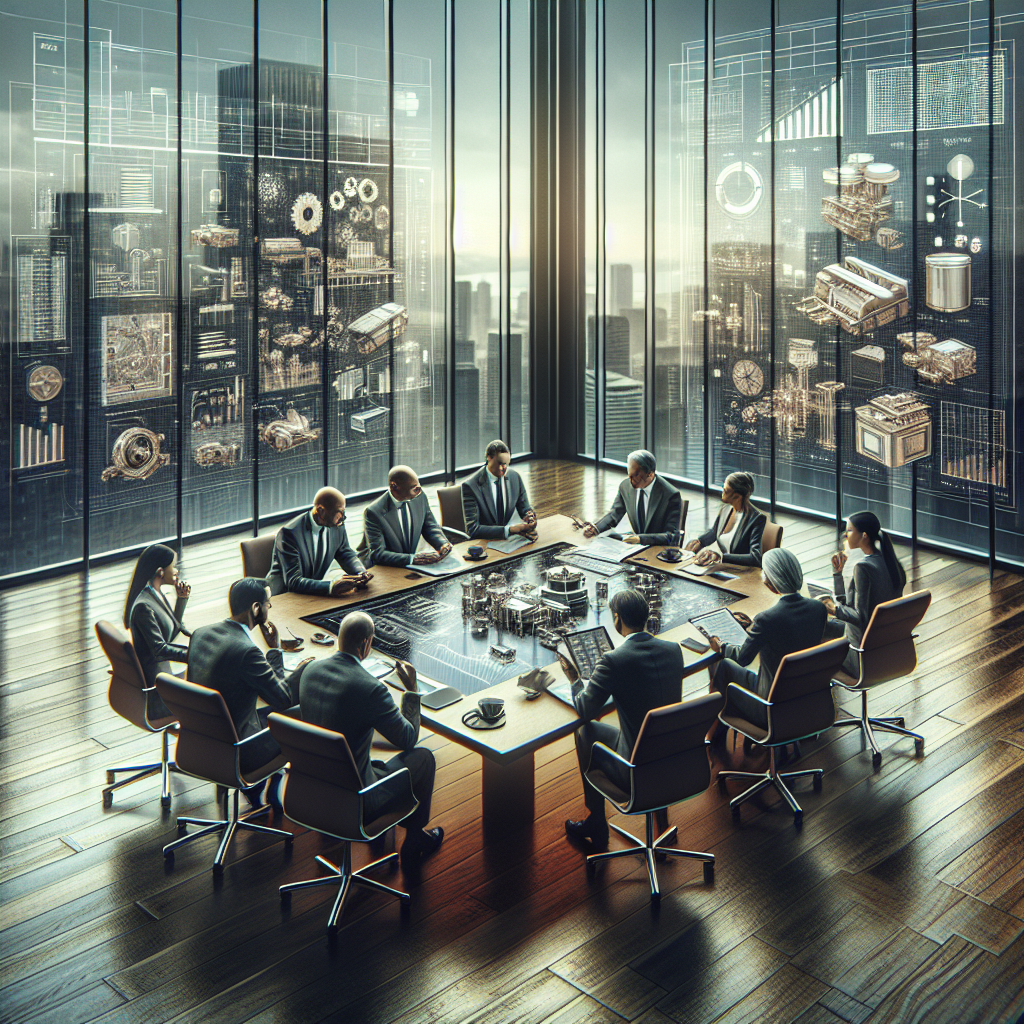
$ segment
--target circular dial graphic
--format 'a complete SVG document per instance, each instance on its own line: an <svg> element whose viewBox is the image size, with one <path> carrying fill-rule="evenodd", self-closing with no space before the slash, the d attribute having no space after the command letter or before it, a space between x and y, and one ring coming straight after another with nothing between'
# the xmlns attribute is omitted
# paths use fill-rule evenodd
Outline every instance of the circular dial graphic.
<svg viewBox="0 0 1024 1024"><path fill-rule="evenodd" d="M751 397L758 395L762 391L764 384L764 375L760 366L752 360L743 359L736 362L732 371L732 377L735 388L744 396Z"/></svg>
<svg viewBox="0 0 1024 1024"><path fill-rule="evenodd" d="M42 365L34 368L28 376L27 385L28 392L33 399L39 402L48 402L59 394L63 386L63 376L57 368L51 365Z"/></svg>
<svg viewBox="0 0 1024 1024"><path fill-rule="evenodd" d="M737 218L744 218L752 214L758 206L762 198L764 190L764 183L758 171L746 161L737 161L723 168L716 181L716 198L719 204L728 215Z"/></svg>
<svg viewBox="0 0 1024 1024"><path fill-rule="evenodd" d="M972 175L975 169L975 163L968 155L960 153L955 155L950 160L947 165L947 171L952 178L959 181L964 181Z"/></svg>

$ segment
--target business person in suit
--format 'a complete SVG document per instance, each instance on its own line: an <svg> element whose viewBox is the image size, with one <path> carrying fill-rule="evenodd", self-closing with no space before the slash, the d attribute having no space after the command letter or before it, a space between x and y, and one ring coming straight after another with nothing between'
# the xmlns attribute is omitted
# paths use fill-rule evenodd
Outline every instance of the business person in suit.
<svg viewBox="0 0 1024 1024"><path fill-rule="evenodd" d="M432 513L427 498L423 493L416 473L407 466L395 466L389 471L389 490L364 510L364 536L358 550L360 558L368 565L408 566L435 563L447 555L452 548ZM417 554L416 549L422 536L436 550Z"/></svg>
<svg viewBox="0 0 1024 1024"><path fill-rule="evenodd" d="M428 828L436 762L430 749L416 746L420 722L420 698L417 692L415 668L401 661L395 665L404 689L400 711L385 685L360 665L370 652L374 634L373 618L363 612L352 612L342 620L338 640L339 651L327 658L320 659L303 674L299 690L302 720L345 735L364 786L370 786L401 768L408 768L418 807L403 823L407 835L401 847L402 866L409 871L439 848L445 835L441 827ZM383 813L408 790L408 781L402 778L376 788L365 796L364 810L368 819ZM371 745L375 730L401 751L387 762L371 761Z"/></svg>
<svg viewBox="0 0 1024 1024"><path fill-rule="evenodd" d="M629 529L624 529L620 539L629 544L669 545L674 543L679 530L682 505L680 492L656 473L656 458L650 451L638 450L629 454L627 461L627 478L621 482L610 511L595 524L587 522L583 535L590 537L617 527L624 517L628 517Z"/></svg>
<svg viewBox="0 0 1024 1024"><path fill-rule="evenodd" d="M843 663L843 670L857 679L859 675L859 657L852 647L859 647L863 633L877 605L902 596L906 581L906 574L895 552L891 540L874 514L866 510L850 516L846 521L845 542L849 550L860 550L864 554L853 567L852 579L847 589L844 583L843 568L847 561L846 551L837 552L832 558L835 600L824 596L821 600L830 616L825 635L829 639L845 636L849 640L851 649Z"/></svg>
<svg viewBox="0 0 1024 1024"><path fill-rule="evenodd" d="M264 580L247 576L235 582L228 593L231 618L195 629L188 653L188 679L220 692L227 706L239 738L258 737L242 745L238 753L241 773L261 767L280 753L280 747L267 730L266 719L272 710L284 711L298 703L298 684L304 668L312 658L305 659L286 679L278 630L269 619L271 594ZM256 626L260 629L267 646L266 653L259 647L252 634ZM263 783L245 794L258 807ZM270 706L257 709L257 698L261 698Z"/></svg>
<svg viewBox="0 0 1024 1024"><path fill-rule="evenodd" d="M154 687L157 673L173 671L170 663L187 661L188 647L173 641L180 635L191 636L181 622L191 590L190 585L178 575L175 550L162 544L154 544L146 548L138 558L128 592L123 617L124 626L128 628L148 686ZM163 586L173 586L176 600L173 608L162 593ZM151 717L163 717L151 708Z"/></svg>
<svg viewBox="0 0 1024 1024"><path fill-rule="evenodd" d="M748 637L741 646L723 642L716 635L710 638L711 647L723 656L712 676L712 688L727 696L729 683L735 683L762 698L767 698L780 663L786 655L815 646L822 642L827 616L821 603L801 594L803 571L798 559L792 552L777 547L764 553L762 564L762 579L766 588L779 598L772 606L756 615L746 626ZM741 696L730 699L744 716L767 727L767 715L763 704L757 701L743 701ZM712 743L724 741L728 729L719 721L712 732ZM759 673L748 668L755 657L760 657Z"/></svg>
<svg viewBox="0 0 1024 1024"><path fill-rule="evenodd" d="M585 723L576 733L576 749L583 783L584 803L589 813L585 820L567 820L564 825L567 835L576 839L589 840L595 849L606 848L608 837L604 797L588 783L583 773L588 769L593 745L600 741L629 761L647 711L681 701L684 660L679 644L658 639L645 630L650 611L647 600L636 590L624 590L613 595L609 602L615 630L625 638L621 645L600 657L590 680L579 681L577 670L564 658L560 657L561 667L571 682L577 712ZM620 728L594 720L610 699L614 697ZM611 780L628 788L629 781L625 774Z"/></svg>
<svg viewBox="0 0 1024 1024"><path fill-rule="evenodd" d="M524 534L536 540L536 516L530 504L522 478L516 471L509 468L510 454L508 446L502 440L494 440L487 447L485 454L485 465L464 483L462 489L465 520L469 537L476 539L505 539L511 534ZM519 514L521 522L513 525L509 522L514 512Z"/></svg>
<svg viewBox="0 0 1024 1024"><path fill-rule="evenodd" d="M271 568L267 581L273 596L286 591L323 596L337 596L354 589L365 589L371 577L349 542L345 526L346 512L346 498L340 491L332 487L324 487L316 493L311 510L288 522L278 533L275 542ZM325 579L329 567L336 560L344 573Z"/></svg>
<svg viewBox="0 0 1024 1024"><path fill-rule="evenodd" d="M726 478L721 497L724 506L713 524L703 535L686 545L686 550L697 552L696 564L709 565L719 562L747 566L760 566L762 561L762 537L767 520L765 515L749 501L754 489L754 479L749 473L735 472Z"/></svg>

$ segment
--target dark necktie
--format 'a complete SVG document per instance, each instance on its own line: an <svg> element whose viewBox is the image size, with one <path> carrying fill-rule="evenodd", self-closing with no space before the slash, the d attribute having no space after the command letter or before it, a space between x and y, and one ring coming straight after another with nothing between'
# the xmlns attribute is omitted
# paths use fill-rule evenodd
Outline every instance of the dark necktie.
<svg viewBox="0 0 1024 1024"><path fill-rule="evenodd" d="M637 525L638 533L643 533L646 523L645 493L642 489L638 494L637 505Z"/></svg>
<svg viewBox="0 0 1024 1024"><path fill-rule="evenodd" d="M497 524L504 526L506 521L505 516L505 508L503 490L503 481L499 478L496 484L496 502Z"/></svg>
<svg viewBox="0 0 1024 1024"><path fill-rule="evenodd" d="M321 527L319 531L317 541L315 571L315 575L317 579L322 579L324 575L325 539L326 528Z"/></svg>
<svg viewBox="0 0 1024 1024"><path fill-rule="evenodd" d="M406 553L413 554L413 548L411 530L411 521L408 506L408 502L403 502L400 507L400 512Z"/></svg>

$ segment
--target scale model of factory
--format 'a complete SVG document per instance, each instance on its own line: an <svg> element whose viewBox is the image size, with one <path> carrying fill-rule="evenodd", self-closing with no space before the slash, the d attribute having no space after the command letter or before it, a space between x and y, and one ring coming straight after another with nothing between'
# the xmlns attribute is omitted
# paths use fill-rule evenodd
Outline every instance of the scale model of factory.
<svg viewBox="0 0 1024 1024"><path fill-rule="evenodd" d="M462 615L474 637L485 638L492 623L500 631L519 637L535 636L542 646L554 650L561 639L563 632L574 627L577 619L585 615L590 602L584 573L563 564L543 570L543 583L536 585L525 583L514 585L500 572L474 574L462 578ZM651 611L648 629L656 633L660 628L664 576L630 569L630 584L647 598ZM512 663L516 656L515 649L503 644L492 644L489 649L490 656L503 663ZM608 582L603 580L596 583L596 600L599 605L608 599Z"/></svg>

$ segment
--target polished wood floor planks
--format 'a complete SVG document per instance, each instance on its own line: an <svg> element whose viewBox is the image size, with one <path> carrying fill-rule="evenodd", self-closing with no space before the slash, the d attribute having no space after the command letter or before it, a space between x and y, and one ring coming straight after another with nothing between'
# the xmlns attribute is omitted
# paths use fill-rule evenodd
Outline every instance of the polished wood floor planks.
<svg viewBox="0 0 1024 1024"><path fill-rule="evenodd" d="M433 819L448 830L445 845L417 879L392 876L414 896L408 911L369 891L355 893L334 944L323 934L333 889L300 891L282 905L277 886L316 875L315 854L332 855L337 845L298 828L291 853L257 835L239 836L221 881L208 870L214 844L196 844L166 868L159 848L174 834L173 815L213 811L212 786L176 776L172 811L161 812L154 779L117 792L111 810L100 807L105 767L157 756L158 744L114 715L106 703L106 665L91 628L97 618L119 619L131 565L117 564L0 593L0 1019L7 1021L383 1022L534 1022L538 1024L714 1022L1004 1022L1024 1013L1024 578L950 555L900 546L911 587L932 589L933 604L920 629L918 671L871 692L871 714L900 714L927 738L925 757L915 760L911 741L882 734L883 762L877 773L855 730L833 730L804 747L805 766L826 769L821 793L799 786L806 817L800 831L771 792L745 805L736 823L718 786L670 812L681 846L716 853L716 882L705 886L698 865L677 860L659 866L664 898L652 906L640 858L612 860L588 879L582 853L564 838L561 822L582 812L578 771L568 737L537 754L535 826L512 836L489 835L479 822L480 759L434 735L425 738L438 760ZM537 461L520 466L537 510L595 517L607 509L620 478L617 472L569 462ZM240 571L237 537L190 544L181 565L198 603L218 603ZM785 546L798 554L809 576L827 577L837 532L825 524L780 511ZM717 498L692 492L687 527L699 532L716 512ZM728 748L714 764L760 768L765 758Z"/></svg>

